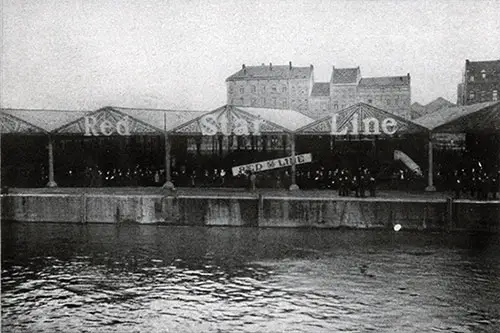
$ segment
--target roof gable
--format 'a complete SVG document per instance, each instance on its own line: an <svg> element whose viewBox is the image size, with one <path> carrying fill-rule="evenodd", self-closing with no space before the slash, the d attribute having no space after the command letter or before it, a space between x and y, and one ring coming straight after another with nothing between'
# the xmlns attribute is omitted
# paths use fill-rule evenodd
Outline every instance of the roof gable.
<svg viewBox="0 0 500 333"><path fill-rule="evenodd" d="M484 103L480 103L464 106L458 106L443 108L436 112L425 115L415 120L415 122L435 132L465 133L482 132L493 132L498 133L500 130L500 102L488 102Z"/></svg>
<svg viewBox="0 0 500 333"><path fill-rule="evenodd" d="M406 119L370 105L363 103L358 103L354 105L325 117L318 120L297 130L297 134L334 134L334 132L341 132L347 129L347 132L350 133L352 129L352 122L356 115L357 117L357 128L361 131L364 127L363 119L372 118L376 118L380 125L385 119L390 118L394 119L396 123L396 134L423 133L427 131L426 128ZM336 115L336 128L333 128L333 115Z"/></svg>
<svg viewBox="0 0 500 333"><path fill-rule="evenodd" d="M163 133L162 129L147 123L139 119L130 116L126 113L118 110L112 107L106 107L87 114L77 119L54 130L53 133L59 134L78 135L109 136L107 135L119 135L119 127L123 126L125 135L133 134L140 135L157 135ZM160 126L164 122L160 122Z"/></svg>
<svg viewBox="0 0 500 333"><path fill-rule="evenodd" d="M47 133L45 130L13 115L8 113L0 112L0 134L11 134L15 133L30 134L43 134Z"/></svg>
<svg viewBox="0 0 500 333"><path fill-rule="evenodd" d="M223 134L219 125L221 121L226 123L229 130L236 128L242 125L242 121L247 124L247 128L253 131L255 122L260 122L260 133L282 133L291 132L297 128L313 121L312 119L296 111L291 110L237 107L229 105L225 105L210 112L202 115L175 128L171 132L172 134L191 135L201 135L207 130L202 126L206 126L205 121L211 122L215 120L217 124L210 124L217 128L217 135Z"/></svg>

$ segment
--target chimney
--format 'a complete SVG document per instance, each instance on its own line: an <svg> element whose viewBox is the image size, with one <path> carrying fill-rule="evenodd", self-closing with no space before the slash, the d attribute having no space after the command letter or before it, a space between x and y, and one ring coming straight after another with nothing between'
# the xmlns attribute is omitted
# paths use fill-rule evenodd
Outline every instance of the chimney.
<svg viewBox="0 0 500 333"><path fill-rule="evenodd" d="M311 63L310 65L310 69L313 70L314 68L314 67Z"/></svg>
<svg viewBox="0 0 500 333"><path fill-rule="evenodd" d="M269 66L271 71L272 71L272 64L271 62Z"/></svg>
<svg viewBox="0 0 500 333"><path fill-rule="evenodd" d="M261 66L265 66L265 63L262 63Z"/></svg>
<svg viewBox="0 0 500 333"><path fill-rule="evenodd" d="M292 70L292 63L290 60L289 65L289 70Z"/></svg>
<svg viewBox="0 0 500 333"><path fill-rule="evenodd" d="M245 75L247 73L245 64L242 64L242 69Z"/></svg>

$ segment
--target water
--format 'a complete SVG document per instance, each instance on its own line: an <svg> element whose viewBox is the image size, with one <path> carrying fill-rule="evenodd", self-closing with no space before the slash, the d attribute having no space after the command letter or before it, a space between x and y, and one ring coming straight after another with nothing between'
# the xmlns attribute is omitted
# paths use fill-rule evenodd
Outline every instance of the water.
<svg viewBox="0 0 500 333"><path fill-rule="evenodd" d="M439 234L385 231L361 231L152 226L142 225L95 225L2 223L2 332L340 332L500 332L500 235Z"/></svg>

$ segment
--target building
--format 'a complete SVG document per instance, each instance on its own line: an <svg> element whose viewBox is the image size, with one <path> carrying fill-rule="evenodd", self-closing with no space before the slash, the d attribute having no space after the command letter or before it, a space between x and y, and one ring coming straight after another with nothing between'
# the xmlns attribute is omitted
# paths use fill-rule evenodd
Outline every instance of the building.
<svg viewBox="0 0 500 333"><path fill-rule="evenodd" d="M309 102L309 111L308 115L314 118L320 118L328 113L332 111L337 111L346 108L359 102L363 102L372 105L403 117L410 120L411 87L410 86L410 75L389 77L373 77L363 78L359 67L353 68L337 68L333 67L330 83L314 83L311 96Z"/></svg>
<svg viewBox="0 0 500 333"><path fill-rule="evenodd" d="M314 79L313 71L314 69L312 65L305 67L293 67L291 61L288 66L273 66L271 62L269 65L253 66L246 66L243 64L240 70L226 79L227 91L227 104L236 106L269 108L280 109L291 109L308 114L309 96L311 95Z"/></svg>
<svg viewBox="0 0 500 333"><path fill-rule="evenodd" d="M500 60L486 61L471 61L467 59L465 63L465 69L463 74L462 81L457 88L457 105L467 105L491 101L499 101L500 81Z"/></svg>
<svg viewBox="0 0 500 333"><path fill-rule="evenodd" d="M439 97L434 100L426 105L422 105L416 102L411 105L411 119L416 119L425 115L436 112L444 108L454 107L455 105L449 101L441 97Z"/></svg>
<svg viewBox="0 0 500 333"><path fill-rule="evenodd" d="M299 111L317 120L327 114L346 108L359 102L364 102L406 118L410 120L411 89L410 82L410 74L403 76L374 77L362 78L360 67L350 68L337 68L333 67L330 82L314 82L314 67L293 67L291 61L288 66L275 66L271 64L258 66L243 66L240 70L226 79L227 89L227 104L237 106L289 109Z"/></svg>

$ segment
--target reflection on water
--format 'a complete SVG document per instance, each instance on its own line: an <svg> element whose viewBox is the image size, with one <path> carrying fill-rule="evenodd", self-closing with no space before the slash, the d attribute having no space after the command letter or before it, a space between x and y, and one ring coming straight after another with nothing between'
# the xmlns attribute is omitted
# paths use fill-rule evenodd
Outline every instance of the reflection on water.
<svg viewBox="0 0 500 333"><path fill-rule="evenodd" d="M337 331L360 332L372 331L421 332L500 332L500 235L429 234L405 232L235 228L174 227L170 226L39 224L4 223L2 227L2 332L332 332Z"/></svg>

